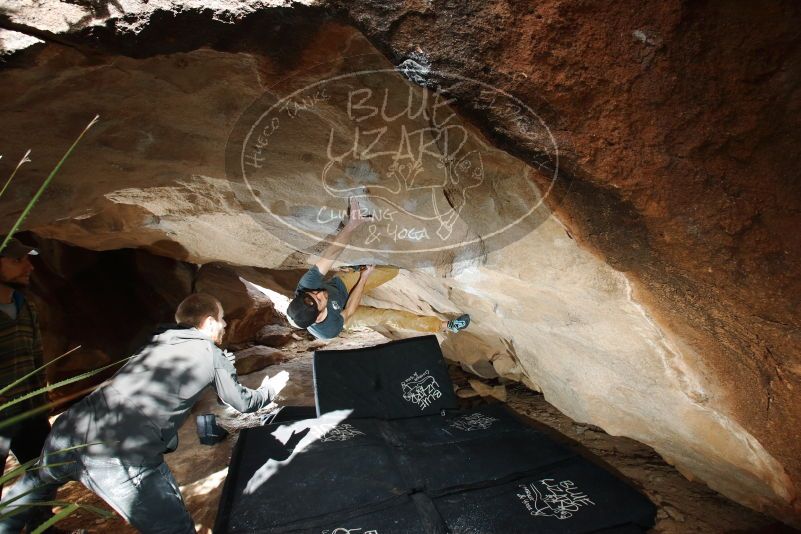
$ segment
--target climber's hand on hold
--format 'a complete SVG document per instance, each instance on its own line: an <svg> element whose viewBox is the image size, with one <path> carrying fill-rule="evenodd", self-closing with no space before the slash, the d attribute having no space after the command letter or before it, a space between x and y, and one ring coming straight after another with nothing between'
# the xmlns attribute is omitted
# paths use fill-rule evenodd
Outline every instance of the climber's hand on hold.
<svg viewBox="0 0 801 534"><path fill-rule="evenodd" d="M368 222L372 220L372 216L367 213L360 205L358 201L355 197L349 197L348 218L345 227L350 230L354 230L367 221Z"/></svg>
<svg viewBox="0 0 801 534"><path fill-rule="evenodd" d="M370 276L375 269L376 266L373 264L369 265L366 265L362 267L360 276L366 278Z"/></svg>
<svg viewBox="0 0 801 534"><path fill-rule="evenodd" d="M348 245L353 235L354 231L366 221L371 221L372 217L366 214L355 197L350 197L347 218L342 229L337 235L331 243L323 252L320 258L315 263L321 275L325 276L332 267L335 261Z"/></svg>

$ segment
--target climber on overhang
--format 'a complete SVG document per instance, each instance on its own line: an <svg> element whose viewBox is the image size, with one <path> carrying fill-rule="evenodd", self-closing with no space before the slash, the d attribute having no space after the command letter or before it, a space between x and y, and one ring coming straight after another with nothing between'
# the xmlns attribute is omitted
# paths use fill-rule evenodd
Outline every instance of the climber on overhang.
<svg viewBox="0 0 801 534"><path fill-rule="evenodd" d="M331 339L337 337L344 328L384 326L427 333L451 332L455 333L467 327L470 321L469 315L465 314L448 321L432 316L420 316L409 312L392 309L381 309L361 305L362 296L367 292L394 278L398 272L396 267L367 265L351 272L342 273L325 280L335 261L347 246L355 230L371 216L363 214L356 198L351 197L346 221L338 234L319 259L300 279L293 299L288 306L287 315L299 328L305 328L318 339Z"/></svg>

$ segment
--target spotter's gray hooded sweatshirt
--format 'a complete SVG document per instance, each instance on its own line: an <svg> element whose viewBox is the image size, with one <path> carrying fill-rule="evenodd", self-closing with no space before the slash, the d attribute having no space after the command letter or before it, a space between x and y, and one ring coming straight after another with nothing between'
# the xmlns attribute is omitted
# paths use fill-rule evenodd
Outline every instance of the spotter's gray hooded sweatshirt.
<svg viewBox="0 0 801 534"><path fill-rule="evenodd" d="M137 353L105 384L73 406L57 420L52 432L74 444L96 444L80 449L80 453L92 457L113 457L133 465L159 464L163 460L162 455L178 447L178 430L205 388L211 385L224 402L240 412L253 412L267 405L275 395L269 386L253 390L240 385L234 366L212 340L195 328L174 327L157 334Z"/></svg>

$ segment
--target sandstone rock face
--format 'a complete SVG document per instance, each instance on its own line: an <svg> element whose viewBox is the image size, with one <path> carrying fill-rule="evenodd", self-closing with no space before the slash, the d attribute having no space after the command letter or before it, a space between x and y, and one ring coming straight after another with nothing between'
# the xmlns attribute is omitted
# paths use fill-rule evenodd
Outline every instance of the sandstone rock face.
<svg viewBox="0 0 801 534"><path fill-rule="evenodd" d="M260 345L271 347L280 347L285 345L293 339L292 334L292 330L290 327L277 324L270 324L261 328L256 334L255 341Z"/></svg>
<svg viewBox="0 0 801 534"><path fill-rule="evenodd" d="M48 381L52 383L117 362L129 355L148 339L157 325L172 322L176 306L191 290L195 267L173 259L132 249L98 252L65 245L56 241L22 235L22 239L37 247L40 253L33 261L35 269L29 294L38 309L45 356L52 358L72 350L70 354L47 369ZM86 380L55 390L51 394L52 399L63 399L101 382L115 372L118 367L111 367L105 371Z"/></svg>
<svg viewBox="0 0 801 534"><path fill-rule="evenodd" d="M119 368L115 364L141 347L159 326L173 323L176 306L193 290L206 291L221 298L229 325L226 337L232 343L248 347L255 344L281 346L291 340L292 334L283 315L278 313L270 300L224 265L209 264L200 269L191 264L133 249L98 252L71 246L25 233L19 236L41 252L33 261L35 269L29 294L38 311L45 355L50 359L71 350L70 354L46 369L50 384L105 366L110 366L99 374L53 391L50 395L53 400L66 402L109 377ZM249 373L282 360L281 352L266 346L244 355L243 362L236 365Z"/></svg>
<svg viewBox="0 0 801 534"><path fill-rule="evenodd" d="M240 278L234 270L222 264L216 263L202 265L195 280L194 291L207 293L217 298L223 307L227 324L223 343L236 345L249 341L255 341L263 336L262 330L265 326L276 324L286 327L286 319L281 315L277 313L272 302L250 284Z"/></svg>
<svg viewBox="0 0 801 534"><path fill-rule="evenodd" d="M504 385L491 386L475 379L470 379L469 383L472 389L476 391L481 397L491 397L503 402L507 401L507 393Z"/></svg>
<svg viewBox="0 0 801 534"><path fill-rule="evenodd" d="M393 175L431 185L445 176L465 190L474 176L453 162L483 169L480 195L460 197L446 186L424 207L470 205L432 230L451 230L473 248L435 251L424 260L377 247L356 249L343 258L348 263L371 261L413 268L372 293L366 303L443 316L469 311L474 319L468 331L442 339L446 354L480 376L520 380L574 419L648 443L688 476L698 477L723 494L789 522L801 522L801 408L796 399L800 384L801 239L798 234L801 55L797 25L799 6L789 1L766 6L624 1L614 5L549 1L536 4L469 2L456 7L420 2L392 4L364 1L288 9L242 8L222 2L213 10L166 14L160 2L126 4L127 18L53 0L10 12L9 21L49 41L13 56L2 73L0 116L3 120L1 174L10 172L12 160L32 146L33 159L3 199L0 222L5 228L75 135L96 112L102 119L62 170L25 225L36 234L96 250L136 247L190 263L226 262L242 266L295 270L321 249L313 241L337 225L333 217L312 228L301 225L324 209L345 206L320 202L314 187L332 175L331 190L348 191L353 177L380 185ZM446 84L458 125L469 139L439 170L423 161L422 174L364 157L327 166L326 132L348 133L358 116L313 91L293 109L296 126L270 146L269 195L259 195L226 164L226 148L254 100L266 93L275 102L321 78L342 76L354 65L400 69L397 78L364 79L354 89L411 86L413 96ZM530 204L538 205L504 249L493 245L486 229ZM440 123L416 141L447 157ZM499 91L515 97L542 122L491 99ZM295 280L253 271L271 280L256 285L289 293ZM367 130L379 129L374 117L365 117ZM288 219L301 240L286 232ZM415 200L411 192L393 201ZM461 75L462 84L441 73ZM62 11L57 22L45 14Z"/></svg>
<svg viewBox="0 0 801 534"><path fill-rule="evenodd" d="M236 353L235 367L239 375L246 375L263 369L268 366L280 363L287 358L280 350L271 347L261 346L253 346Z"/></svg>
<svg viewBox="0 0 801 534"><path fill-rule="evenodd" d="M544 393L546 399L576 421L594 424L614 435L624 435L649 444L687 475L699 477L716 489L740 501L765 505L775 501L775 494L793 486L784 468L753 435L717 405L728 385L712 378L701 357L657 323L633 297L631 285L625 277L577 246L555 220L541 225L532 235L487 258L486 265L468 267L448 277L437 291L433 289L423 273L406 273L371 293L371 305L403 300L412 294L438 308L444 300L471 314L473 321L467 332L445 336L442 346L448 359L468 362L468 369L476 361L503 362L508 359L517 362L511 373L497 373L513 379L523 375L523 382ZM509 253L521 261L511 265L506 259ZM484 341L476 345L475 336Z"/></svg>

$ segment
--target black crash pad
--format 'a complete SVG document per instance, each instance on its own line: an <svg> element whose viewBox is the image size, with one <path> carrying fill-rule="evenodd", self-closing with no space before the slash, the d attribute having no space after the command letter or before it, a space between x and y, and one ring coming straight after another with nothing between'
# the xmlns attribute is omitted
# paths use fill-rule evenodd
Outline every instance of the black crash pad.
<svg viewBox="0 0 801 534"><path fill-rule="evenodd" d="M243 431L236 446L220 504L215 532L254 532L377 533L430 533L633 532L644 531L653 523L654 506L628 484L543 433L518 421L502 405L410 419L346 419L347 410L329 413L320 418L273 424Z"/></svg>
<svg viewBox="0 0 801 534"><path fill-rule="evenodd" d="M533 532L545 534L580 533L603 531L643 531L653 525L655 508L648 500L609 472L579 456L576 456L533 471L528 475L508 483L450 494L434 499L436 508L451 532Z"/></svg>
<svg viewBox="0 0 801 534"><path fill-rule="evenodd" d="M282 406L262 419L262 424L268 424L283 423L307 419L314 419L317 415L315 406Z"/></svg>
<svg viewBox="0 0 801 534"><path fill-rule="evenodd" d="M331 411L345 409L351 410L350 418L371 417L389 419L438 414L442 410L456 409L457 402L436 336L428 335L388 343L372 347L347 350L321 350L315 352L313 363L317 416Z"/></svg>

